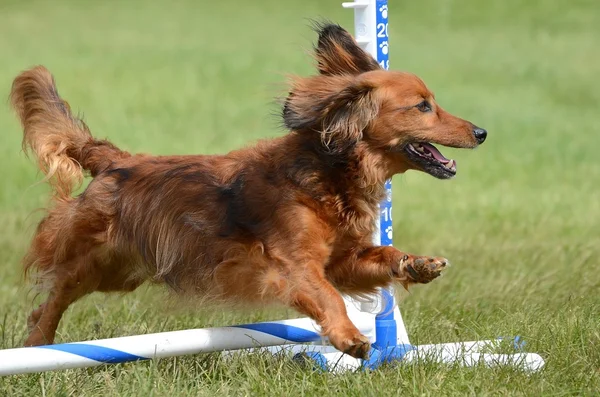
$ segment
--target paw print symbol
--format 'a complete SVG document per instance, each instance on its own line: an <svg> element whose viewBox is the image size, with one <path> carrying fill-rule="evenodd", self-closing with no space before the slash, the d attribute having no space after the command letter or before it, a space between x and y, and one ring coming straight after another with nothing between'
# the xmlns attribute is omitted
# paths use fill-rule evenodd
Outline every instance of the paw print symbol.
<svg viewBox="0 0 600 397"><path fill-rule="evenodd" d="M389 51L388 42L389 41L384 41L378 46L380 47L383 54L386 55L387 55Z"/></svg>
<svg viewBox="0 0 600 397"><path fill-rule="evenodd" d="M388 15L388 9L387 5L383 5L383 6L379 8L380 13L381 11L382 18L387 19Z"/></svg>
<svg viewBox="0 0 600 397"><path fill-rule="evenodd" d="M391 240L393 236L393 231L392 226L388 226L385 230L386 234L387 234L387 238Z"/></svg>

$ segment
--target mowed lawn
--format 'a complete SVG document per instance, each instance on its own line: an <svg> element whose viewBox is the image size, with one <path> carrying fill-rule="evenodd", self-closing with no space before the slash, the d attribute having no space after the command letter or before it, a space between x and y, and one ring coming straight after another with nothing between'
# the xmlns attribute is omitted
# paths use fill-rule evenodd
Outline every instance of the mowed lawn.
<svg viewBox="0 0 600 397"><path fill-rule="evenodd" d="M446 256L454 263L442 279L400 295L405 322L415 344L521 335L527 342L527 350L540 353L548 363L540 373L528 374L508 368L466 368L428 364L389 366L376 371L338 375L314 373L287 361L264 356L244 356L225 362L216 354L77 370L0 378L0 396L32 396L337 395L360 396L393 395L593 395L600 392L600 78L600 3L592 1L391 0L390 8L391 67L418 73L436 94L441 106L488 129L488 141L476 151L443 150L458 161L458 177L447 182L414 172L394 178L394 239L397 247L410 252ZM307 19L325 17L352 29L352 13L340 7L341 0L171 1L5 1L0 2L0 97L7 98L13 77L22 69L43 63L55 74L61 94L82 112L96 136L107 137L124 149L161 154L215 153L231 150L260 138L281 135L275 97L285 93L285 74L310 74L314 69L307 53L314 38ZM26 335L26 316L37 301L21 280L20 262L48 194L33 163L20 152L21 130L4 100L0 110L0 348L19 347ZM291 317L294 312L261 310L243 313L179 305L157 287L145 286L129 296L90 295L70 308L62 321L56 341L72 341Z"/></svg>

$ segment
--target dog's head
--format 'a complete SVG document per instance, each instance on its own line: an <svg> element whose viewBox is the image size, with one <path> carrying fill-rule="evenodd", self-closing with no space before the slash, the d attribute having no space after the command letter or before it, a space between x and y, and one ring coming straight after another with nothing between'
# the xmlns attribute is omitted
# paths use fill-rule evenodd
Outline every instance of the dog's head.
<svg viewBox="0 0 600 397"><path fill-rule="evenodd" d="M389 175L410 169L417 169L441 179L452 178L456 173L456 161L445 158L433 144L459 148L473 148L484 142L487 132L471 123L445 112L436 102L434 95L417 76L407 73L383 70L371 56L361 49L348 32L336 25L329 24L318 26L319 37L315 52L319 76L295 79L283 109L284 124L290 129L311 134L320 133L323 144L330 153L344 153L360 145L365 145L385 158Z"/></svg>

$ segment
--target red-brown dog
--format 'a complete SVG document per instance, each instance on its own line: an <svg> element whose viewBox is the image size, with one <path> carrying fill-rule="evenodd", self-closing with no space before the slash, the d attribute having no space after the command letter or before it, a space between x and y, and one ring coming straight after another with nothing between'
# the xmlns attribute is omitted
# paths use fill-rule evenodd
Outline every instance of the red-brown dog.
<svg viewBox="0 0 600 397"><path fill-rule="evenodd" d="M67 103L59 97L52 75L42 66L23 72L14 81L10 98L24 128L23 148L33 151L55 192L54 204L39 225L24 263L25 271L36 269L37 282L50 293L46 301L29 316L30 333L24 345L52 344L62 314L72 302L91 292L132 291L147 280L165 283L178 293L234 303L283 303L316 320L335 347L355 357L366 357L370 344L348 318L341 294L363 295L396 281L407 287L412 283L426 283L436 278L447 263L443 258L415 256L391 247L374 246L371 242L386 179L410 169L421 170L443 180L456 175L455 161L446 159L431 143L470 149L485 141L486 131L441 109L424 83L412 74L384 70L338 25L319 26L319 39L315 51L319 75L294 80L281 114L289 134L223 155L167 156L131 155L108 142L93 138L84 122L72 114ZM82 181L85 170L93 179L83 194L72 198L72 192Z"/></svg>

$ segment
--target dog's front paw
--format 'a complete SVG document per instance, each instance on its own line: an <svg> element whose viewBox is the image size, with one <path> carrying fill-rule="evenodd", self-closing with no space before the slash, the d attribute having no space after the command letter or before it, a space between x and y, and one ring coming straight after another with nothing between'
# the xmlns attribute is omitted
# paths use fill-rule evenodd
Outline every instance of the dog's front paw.
<svg viewBox="0 0 600 397"><path fill-rule="evenodd" d="M406 254L395 264L393 271L395 277L406 289L410 284L417 283L425 284L432 281L441 275L442 270L449 265L448 259L441 257L437 257L417 256Z"/></svg>
<svg viewBox="0 0 600 397"><path fill-rule="evenodd" d="M371 346L369 339L356 330L342 330L340 331L332 331L329 336L331 343L339 350L353 357L363 359L368 359Z"/></svg>

